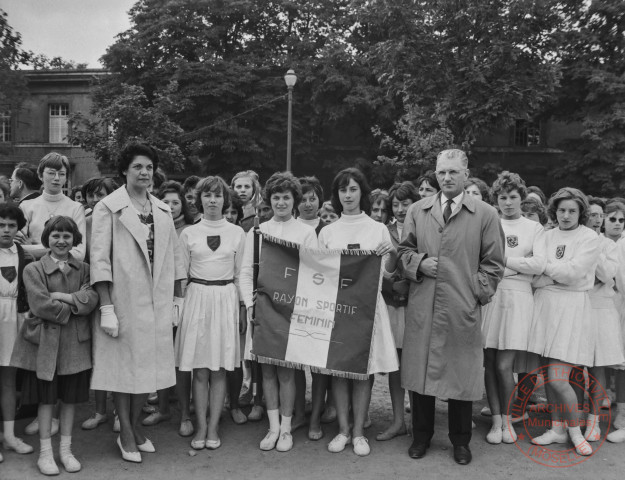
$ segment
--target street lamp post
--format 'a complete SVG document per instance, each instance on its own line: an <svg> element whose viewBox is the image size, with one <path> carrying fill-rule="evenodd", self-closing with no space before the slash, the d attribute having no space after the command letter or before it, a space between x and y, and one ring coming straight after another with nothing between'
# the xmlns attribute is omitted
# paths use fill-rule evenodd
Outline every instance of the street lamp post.
<svg viewBox="0 0 625 480"><path fill-rule="evenodd" d="M288 114L287 137L287 151L286 170L291 172L291 142L292 120L292 94L293 88L297 81L297 77L292 69L289 69L285 75L284 79L288 89Z"/></svg>

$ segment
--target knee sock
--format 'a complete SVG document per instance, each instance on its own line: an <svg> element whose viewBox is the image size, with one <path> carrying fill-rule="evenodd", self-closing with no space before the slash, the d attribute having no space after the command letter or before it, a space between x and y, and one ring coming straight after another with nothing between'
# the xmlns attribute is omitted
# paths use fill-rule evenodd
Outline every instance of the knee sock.
<svg viewBox="0 0 625 480"><path fill-rule="evenodd" d="M15 422L13 421L3 421L4 433L4 437L5 441L9 441L9 442L15 438L14 431L14 426Z"/></svg>
<svg viewBox="0 0 625 480"><path fill-rule="evenodd" d="M291 422L292 418L291 416L287 417L286 416L282 416L280 427L280 433L290 433L291 431Z"/></svg>
<svg viewBox="0 0 625 480"><path fill-rule="evenodd" d="M47 439L40 439L40 457L42 458L49 457L53 458L53 453L51 441L51 437Z"/></svg>
<svg viewBox="0 0 625 480"><path fill-rule="evenodd" d="M273 410L267 410L267 416L269 420L269 430L273 432L277 432L280 431L280 424L279 411L280 410L277 409Z"/></svg>

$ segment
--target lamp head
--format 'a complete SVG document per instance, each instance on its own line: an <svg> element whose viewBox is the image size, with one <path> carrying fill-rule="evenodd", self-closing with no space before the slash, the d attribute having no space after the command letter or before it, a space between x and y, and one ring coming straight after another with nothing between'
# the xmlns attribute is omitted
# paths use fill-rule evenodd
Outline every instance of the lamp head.
<svg viewBox="0 0 625 480"><path fill-rule="evenodd" d="M294 70L290 69L289 69L285 75L284 78L286 84L288 88L292 88L296 83L297 81L297 77L295 74Z"/></svg>

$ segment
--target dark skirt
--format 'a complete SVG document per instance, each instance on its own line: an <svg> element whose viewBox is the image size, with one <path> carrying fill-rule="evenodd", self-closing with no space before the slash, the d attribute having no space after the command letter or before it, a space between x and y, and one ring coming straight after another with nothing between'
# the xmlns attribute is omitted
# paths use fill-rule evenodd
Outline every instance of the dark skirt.
<svg viewBox="0 0 625 480"><path fill-rule="evenodd" d="M39 379L34 371L24 371L21 400L23 404L28 405L32 404L55 405L59 399L64 403L69 404L85 403L89 401L89 391L91 372L91 368L78 373L69 375L59 375L55 374L51 382Z"/></svg>

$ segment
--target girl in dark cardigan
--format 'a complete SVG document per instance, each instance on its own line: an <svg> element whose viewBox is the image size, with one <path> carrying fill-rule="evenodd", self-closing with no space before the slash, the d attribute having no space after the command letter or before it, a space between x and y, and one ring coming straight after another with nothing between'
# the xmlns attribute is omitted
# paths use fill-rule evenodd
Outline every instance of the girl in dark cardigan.
<svg viewBox="0 0 625 480"><path fill-rule="evenodd" d="M38 261L27 266L24 270L24 281L30 307L30 311L16 340L10 365L26 370L23 389L23 403L39 403L38 415L40 441L39 470L46 475L60 474L53 456L50 436L54 403L61 400L60 424L61 438L60 459L67 472L78 472L82 467L71 451L71 436L74 418L75 404L88 401L91 363L91 323L90 314L98 304L98 295L90 286L88 265L76 259L69 253L72 247L81 243L82 237L75 222L70 217L56 216L47 221L42 236L42 244L50 250Z"/></svg>

